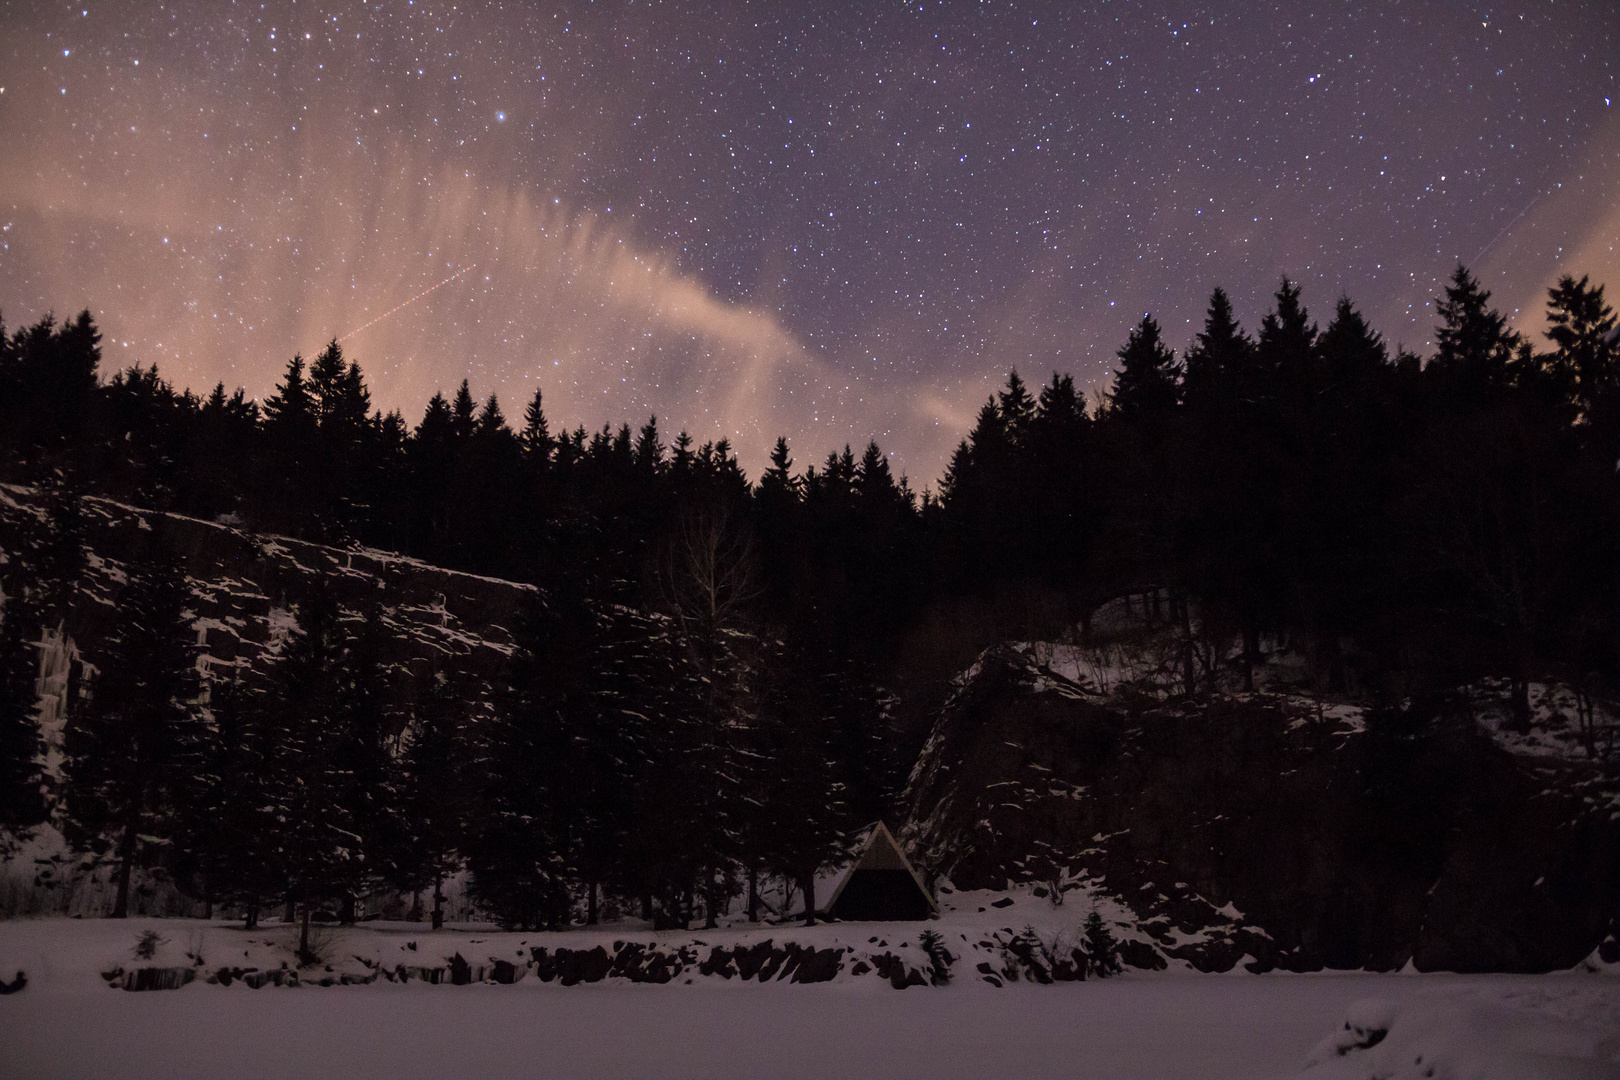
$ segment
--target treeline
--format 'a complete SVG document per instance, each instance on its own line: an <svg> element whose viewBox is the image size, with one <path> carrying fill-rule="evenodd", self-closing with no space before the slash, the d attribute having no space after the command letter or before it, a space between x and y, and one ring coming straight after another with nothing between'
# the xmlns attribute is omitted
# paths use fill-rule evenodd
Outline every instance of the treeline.
<svg viewBox="0 0 1620 1080"><path fill-rule="evenodd" d="M516 925L557 924L611 896L667 922L712 915L766 873L807 884L854 827L878 815L905 775L917 734L895 719L962 663L998 637L1087 636L1092 609L1118 594L1149 595L1178 635L1181 688L1190 693L1243 684L1269 641L1301 654L1317 687L1376 699L1493 676L1509 678L1522 723L1535 678L1605 686L1616 673L1620 348L1601 286L1566 278L1550 292L1544 347L1515 333L1462 266L1440 300L1436 355L1393 354L1347 299L1321 328L1288 281L1252 336L1216 289L1201 334L1179 357L1145 316L1121 350L1113 389L1094 410L1060 374L1033 393L1015 374L984 406L937 491L918 498L875 443L797 473L783 439L758 483L749 483L727 443L665 442L656 423L552 434L538 392L515 429L494 397L435 396L417 425L372 409L362 372L334 342L310 365L296 357L262 405L219 386L203 400L136 366L100 381L98 335L90 316L0 334L0 466L6 479L40 486L50 509L27 536L5 537L5 622L4 812L15 827L40 817L27 644L61 621L83 543L75 539L74 500L81 492L331 543L361 542L541 589L498 687L436 686L400 706L366 612L343 615L318 594L297 599L299 629L267 677L199 689L186 685L175 571L159 548L132 575L118 620L67 727L68 761L57 807L82 846L164 866L198 896L236 904L346 905L377 884L415 890L467 865L480 901Z"/></svg>

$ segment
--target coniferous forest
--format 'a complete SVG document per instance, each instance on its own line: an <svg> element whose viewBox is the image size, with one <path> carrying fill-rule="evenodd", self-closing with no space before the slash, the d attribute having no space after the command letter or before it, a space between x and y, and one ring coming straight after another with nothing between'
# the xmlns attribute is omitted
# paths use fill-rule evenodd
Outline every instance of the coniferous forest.
<svg viewBox="0 0 1620 1080"><path fill-rule="evenodd" d="M1601 286L1567 277L1548 293L1544 338L1521 337L1461 265L1441 297L1434 355L1393 351L1346 298L1322 318L1286 280L1257 328L1243 328L1218 288L1196 339L1179 352L1145 316L1119 350L1112 390L1089 402L1066 374L1030 387L1015 372L983 407L936 489L918 493L875 443L796 462L782 439L758 479L745 476L731 447L645 424L552 430L540 393L524 404L478 398L466 381L414 419L373 409L361 367L334 342L312 360L294 357L265 401L219 386L203 396L172 386L155 367L105 372L90 314L0 332L0 481L33 490L40 513L7 517L0 637L0 836L20 837L50 817L72 845L114 868L122 916L134 869L167 875L185 894L256 917L285 907L348 918L376 890L436 894L446 876L469 870L473 898L503 922L527 928L596 920L604 902L683 927L740 900L753 913L767 878L813 895L815 872L842 859L851 833L891 809L950 677L995 641L1086 637L1097 606L1125 594L1147 597L1182 634L1178 692L1196 696L1245 686L1266 642L1300 655L1316 689L1379 704L1491 677L1507 680L1525 724L1530 682L1556 680L1607 695L1620 671L1620 333ZM80 506L87 496L229 524L252 533L396 551L442 567L535 585L500 676L476 687L445 671L404 702L392 692L380 619L346 616L321 589L287 599L298 625L265 675L200 679L183 568L158 531L129 565L113 624L86 659L55 777L47 778L35 704L39 641L61 622L85 558Z"/></svg>

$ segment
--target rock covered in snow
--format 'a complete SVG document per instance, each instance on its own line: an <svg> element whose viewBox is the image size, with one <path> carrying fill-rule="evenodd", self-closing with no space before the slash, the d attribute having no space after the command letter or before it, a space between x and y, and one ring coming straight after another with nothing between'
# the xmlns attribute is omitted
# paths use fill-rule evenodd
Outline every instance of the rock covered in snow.
<svg viewBox="0 0 1620 1080"><path fill-rule="evenodd" d="M982 654L942 711L909 780L901 838L917 865L968 890L1037 886L1056 901L1071 889L1110 894L1128 913L1121 955L1136 967L1181 960L1201 970L1361 968L1473 971L1549 971L1580 964L1620 925L1620 816L1610 808L1616 781L1593 762L1514 754L1462 711L1426 702L1389 715L1272 693L1173 698L1091 692L1078 671L1062 672L1034 647L1003 645Z"/></svg>
<svg viewBox="0 0 1620 1080"><path fill-rule="evenodd" d="M1552 1009L1515 1007L1512 1003L1478 994L1436 993L1400 1004L1380 999L1362 999L1350 1005L1342 1028L1325 1037L1308 1056L1303 1076L1309 1080L1433 1080L1440 1078L1523 1078L1529 1080L1620 1078L1620 1037L1612 1026L1559 1015Z"/></svg>

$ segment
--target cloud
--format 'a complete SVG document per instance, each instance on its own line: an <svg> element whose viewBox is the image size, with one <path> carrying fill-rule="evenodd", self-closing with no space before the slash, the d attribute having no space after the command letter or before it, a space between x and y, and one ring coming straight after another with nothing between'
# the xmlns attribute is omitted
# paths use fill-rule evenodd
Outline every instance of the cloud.
<svg viewBox="0 0 1620 1080"><path fill-rule="evenodd" d="M704 440L729 437L751 469L760 468L777 433L830 445L856 438L869 404L858 381L840 376L808 350L770 309L724 301L657 247L637 241L633 219L577 209L515 180L493 149L452 162L398 135L381 150L359 153L313 124L282 164L296 178L292 194L281 194L282 178L262 169L231 176L231 163L204 154L179 163L161 149L131 152L119 171L83 170L68 148L37 148L3 170L25 225L11 239L25 279L57 305L80 297L103 313L110 365L157 362L178 385L242 384L256 397L268 394L295 349L306 355L361 326L343 345L366 371L378 406L400 408L413 421L430 395L468 378L477 394L499 393L509 417L540 387L554 424L639 423L652 413ZM468 266L467 274L418 299L424 290Z"/></svg>

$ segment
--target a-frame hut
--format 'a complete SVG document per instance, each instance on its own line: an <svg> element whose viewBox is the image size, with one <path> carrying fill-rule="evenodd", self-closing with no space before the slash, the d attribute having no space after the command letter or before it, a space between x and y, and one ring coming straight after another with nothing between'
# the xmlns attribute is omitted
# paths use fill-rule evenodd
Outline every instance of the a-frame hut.
<svg viewBox="0 0 1620 1080"><path fill-rule="evenodd" d="M938 906L884 824L880 820L871 833L859 858L842 879L824 910L828 916L845 921L920 921L938 914Z"/></svg>

